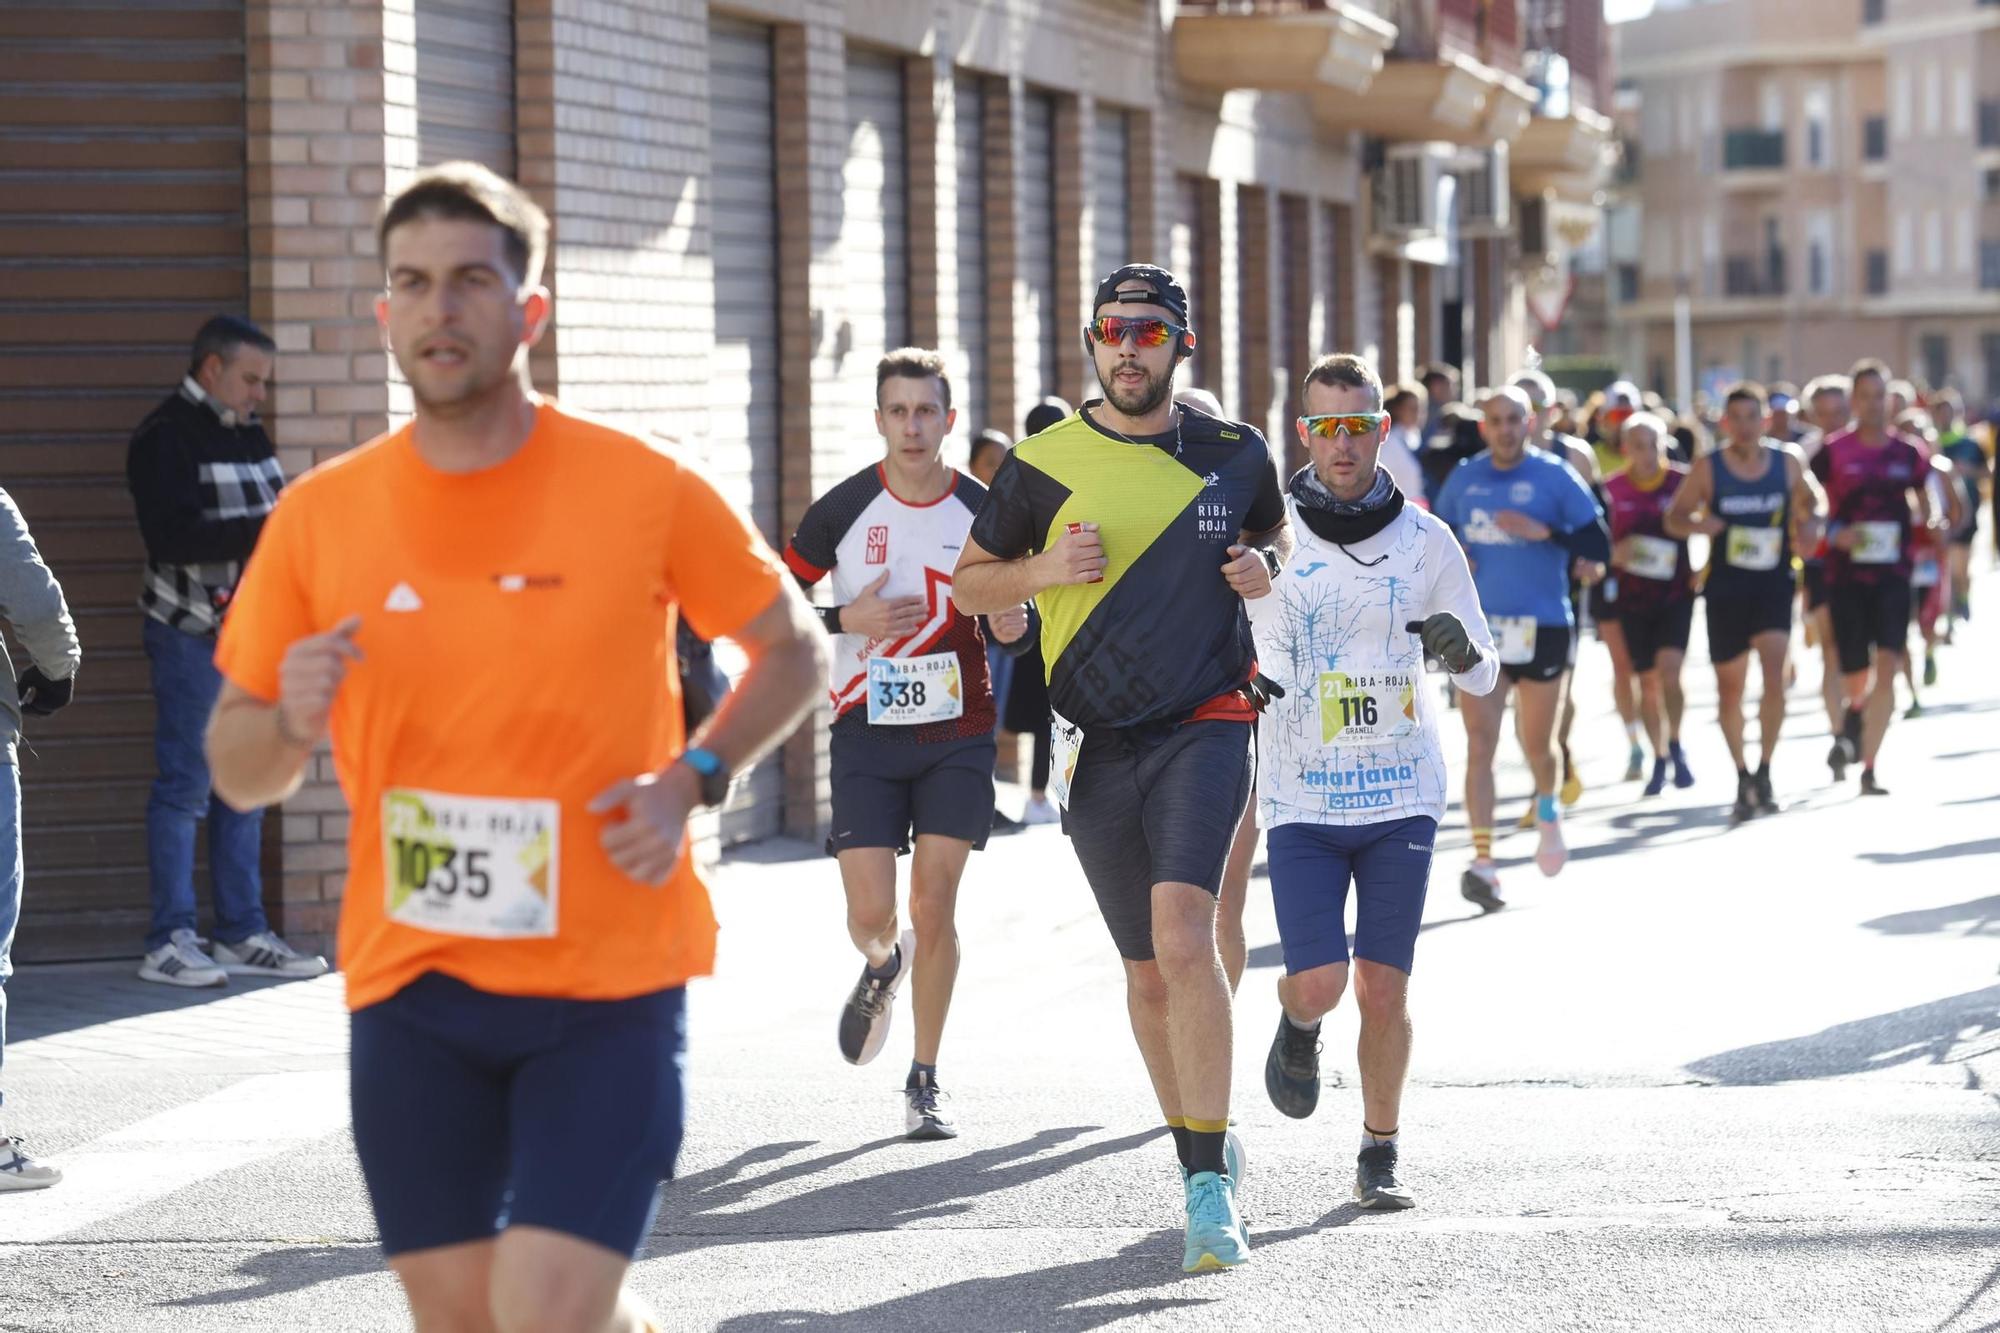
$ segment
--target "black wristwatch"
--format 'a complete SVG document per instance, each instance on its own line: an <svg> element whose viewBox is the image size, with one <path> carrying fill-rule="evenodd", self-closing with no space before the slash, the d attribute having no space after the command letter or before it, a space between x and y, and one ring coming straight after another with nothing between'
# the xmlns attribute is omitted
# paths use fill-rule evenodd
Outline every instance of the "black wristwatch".
<svg viewBox="0 0 2000 1333"><path fill-rule="evenodd" d="M702 806L715 808L725 801L730 787L731 775L721 758L707 749L696 747L684 751L677 761L693 769L700 781L700 795Z"/></svg>
<svg viewBox="0 0 2000 1333"><path fill-rule="evenodd" d="M1278 554L1274 549L1267 547L1257 548L1267 566L1271 577L1275 579L1281 573L1282 563Z"/></svg>

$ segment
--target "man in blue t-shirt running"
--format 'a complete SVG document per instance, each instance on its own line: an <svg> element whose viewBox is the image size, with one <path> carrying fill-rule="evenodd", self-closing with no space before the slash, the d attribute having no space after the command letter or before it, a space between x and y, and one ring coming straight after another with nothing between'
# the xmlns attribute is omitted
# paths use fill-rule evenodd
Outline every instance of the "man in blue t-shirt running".
<svg viewBox="0 0 2000 1333"><path fill-rule="evenodd" d="M1556 798L1559 770L1553 736L1575 623L1567 589L1573 559L1606 562L1610 543L1601 507L1577 471L1555 455L1527 447L1533 411L1523 390L1510 386L1495 390L1484 403L1481 433L1488 449L1460 463L1439 492L1432 511L1452 527L1466 551L1501 664L1501 684L1486 696L1460 696L1467 729L1466 810L1474 845L1474 860L1460 881L1463 895L1489 912L1504 906L1492 857L1493 767L1510 687L1518 688L1518 733L1536 783L1537 865L1549 877L1561 871L1567 859Z"/></svg>

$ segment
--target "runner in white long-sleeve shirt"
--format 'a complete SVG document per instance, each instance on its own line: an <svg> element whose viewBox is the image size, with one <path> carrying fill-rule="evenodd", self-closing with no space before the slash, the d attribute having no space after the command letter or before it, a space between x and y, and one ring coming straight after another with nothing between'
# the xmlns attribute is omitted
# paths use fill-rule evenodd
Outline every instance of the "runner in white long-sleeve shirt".
<svg viewBox="0 0 2000 1333"><path fill-rule="evenodd" d="M1268 859L1285 965L1278 989L1283 1013L1266 1063L1266 1089L1281 1112L1304 1119L1318 1103L1319 1020L1341 999L1349 973L1344 911L1350 881L1357 894L1354 982L1362 1019L1358 1055L1365 1112L1354 1196L1366 1207L1408 1208L1415 1200L1396 1175L1398 1118L1411 1045L1407 990L1437 829L1449 791L1433 687L1424 677L1425 653L1445 663L1459 689L1480 696L1495 688L1500 666L1464 554L1447 525L1407 500L1377 461L1388 426L1379 379L1361 358L1334 354L1317 363L1306 377L1298 428L1312 462L1293 477L1287 502L1299 544L1265 597L1247 601L1261 672L1284 689L1259 720L1258 820L1268 831Z"/></svg>

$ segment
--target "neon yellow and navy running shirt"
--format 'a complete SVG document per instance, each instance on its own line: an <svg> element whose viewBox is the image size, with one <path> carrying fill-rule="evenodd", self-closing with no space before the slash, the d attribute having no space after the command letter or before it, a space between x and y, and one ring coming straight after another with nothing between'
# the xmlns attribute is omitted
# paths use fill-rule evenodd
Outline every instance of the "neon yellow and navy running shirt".
<svg viewBox="0 0 2000 1333"><path fill-rule="evenodd" d="M1254 646L1243 604L1219 571L1243 532L1262 534L1283 525L1285 510L1274 459L1258 430L1181 407L1178 430L1126 440L1091 421L1092 401L1081 412L1022 442L1006 455L970 535L986 551L1010 561L1046 549L1071 522L1096 522L1108 563L1102 583L1051 587L1037 596L1051 704L1058 714L1084 727L1122 727L1187 716L1196 708L1245 684L1253 667Z"/></svg>

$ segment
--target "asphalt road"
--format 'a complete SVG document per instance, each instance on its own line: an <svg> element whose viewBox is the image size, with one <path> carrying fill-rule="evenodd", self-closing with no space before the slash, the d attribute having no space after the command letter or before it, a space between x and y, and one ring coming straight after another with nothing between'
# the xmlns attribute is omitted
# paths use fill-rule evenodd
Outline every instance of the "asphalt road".
<svg viewBox="0 0 2000 1333"><path fill-rule="evenodd" d="M790 844L735 855L717 877L725 940L718 975L692 991L692 1119L684 1156L634 1280L675 1329L1631 1329L2000 1330L2000 692L1993 687L2000 609L1993 575L1920 720L1895 723L1883 760L1886 800L1828 786L1815 657L1804 663L1776 773L1785 813L1732 830L1722 815L1733 793L1699 649L1686 734L1699 785L1648 801L1622 782L1624 736L1608 713L1600 649L1589 649L1579 737L1589 789L1569 820L1575 861L1554 881L1533 871L1531 833L1501 840L1510 909L1483 920L1454 892L1467 841L1456 809L1444 833L1412 986L1417 1056L1403 1118L1404 1168L1421 1206L1402 1215L1363 1215L1348 1198L1360 1114L1349 1008L1329 1019L1320 1113L1303 1124L1278 1116L1261 1091L1280 962L1261 866L1248 915L1252 963L1237 1003L1236 1112L1250 1158L1244 1193L1254 1258L1244 1270L1195 1278L1179 1273L1179 1180L1126 1025L1118 965L1060 833L1045 828L998 840L970 871L959 910L965 960L941 1069L965 1128L956 1143L910 1144L898 1138L907 1013L880 1062L857 1071L835 1052L834 1017L854 973L832 864ZM6 1127L70 1169L58 1190L0 1197L0 1329L394 1329L408 1326L378 1253L346 1134L339 978L187 996L137 984L123 968L41 968L14 981ZM1527 786L1518 765L1502 775L1503 814L1519 811Z"/></svg>

